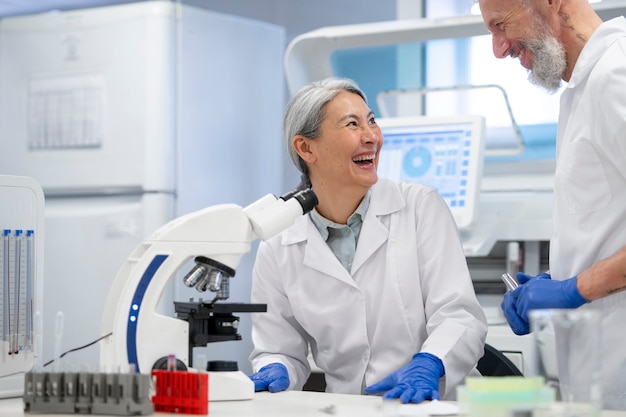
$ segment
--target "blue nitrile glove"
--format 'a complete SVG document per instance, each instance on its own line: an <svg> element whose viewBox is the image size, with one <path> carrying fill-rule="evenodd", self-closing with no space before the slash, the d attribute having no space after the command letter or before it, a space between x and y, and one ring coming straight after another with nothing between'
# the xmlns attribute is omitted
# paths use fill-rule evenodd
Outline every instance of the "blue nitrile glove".
<svg viewBox="0 0 626 417"><path fill-rule="evenodd" d="M520 285L525 283L534 278L541 279L551 279L551 275L550 274L546 272L542 272L535 276L521 272L517 272L516 277L517 280Z"/></svg>
<svg viewBox="0 0 626 417"><path fill-rule="evenodd" d="M501 306L505 316L513 332L518 335L528 334L530 331L529 318L528 314L530 310L552 308L576 308L588 302L579 292L576 285L577 279L573 277L563 281L552 280L549 274L543 273L536 277L525 280L527 275L518 273L517 277L520 284L518 288L505 294Z"/></svg>
<svg viewBox="0 0 626 417"><path fill-rule="evenodd" d="M287 368L282 363L272 363L263 367L257 372L248 377L255 383L255 391L261 391L268 390L273 393L283 391L288 388L290 383Z"/></svg>
<svg viewBox="0 0 626 417"><path fill-rule="evenodd" d="M442 361L437 357L431 354L422 352L414 355L410 363L391 374L383 380L365 388L364 392L367 394L376 394L384 391L388 391L383 395L383 399L391 399L400 398L401 403L409 403L407 402L419 403L425 400L439 400L439 380L445 373Z"/></svg>

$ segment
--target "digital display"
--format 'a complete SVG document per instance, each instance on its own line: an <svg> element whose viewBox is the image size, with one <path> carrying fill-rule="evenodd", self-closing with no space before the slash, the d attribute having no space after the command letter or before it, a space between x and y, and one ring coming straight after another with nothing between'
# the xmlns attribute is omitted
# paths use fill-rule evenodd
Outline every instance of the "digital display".
<svg viewBox="0 0 626 417"><path fill-rule="evenodd" d="M481 119L433 119L423 117L419 118L390 118L377 120L384 135L384 144L380 153L378 171L379 177L406 182L424 184L436 190L443 198L452 210L460 226L464 226L473 216L474 206L478 198L478 185L482 171L484 144L484 131Z"/></svg>
<svg viewBox="0 0 626 417"><path fill-rule="evenodd" d="M406 128L391 129L384 134L385 142L380 158L378 172L381 177L408 182L415 182L424 184L436 189L451 207L464 206L467 202L467 191L471 148L472 126L467 124L450 127L445 126L437 128L427 126L422 130Z"/></svg>

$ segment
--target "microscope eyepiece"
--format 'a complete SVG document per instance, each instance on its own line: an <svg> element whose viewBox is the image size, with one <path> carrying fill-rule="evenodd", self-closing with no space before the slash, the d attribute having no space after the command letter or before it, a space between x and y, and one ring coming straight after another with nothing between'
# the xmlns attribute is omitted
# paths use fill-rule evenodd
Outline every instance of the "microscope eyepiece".
<svg viewBox="0 0 626 417"><path fill-rule="evenodd" d="M315 194L311 188L301 190L294 190L289 192L285 194L280 197L284 202L292 198L296 199L302 208L302 214L305 214L311 211L318 204L318 200Z"/></svg>
<svg viewBox="0 0 626 417"><path fill-rule="evenodd" d="M301 205L303 210L303 215L309 212L318 205L318 201L317 197L311 188L304 190L297 193L293 196Z"/></svg>
<svg viewBox="0 0 626 417"><path fill-rule="evenodd" d="M295 189L293 190L288 192L280 196L280 199L284 200L282 201L287 201L300 191L299 189Z"/></svg>

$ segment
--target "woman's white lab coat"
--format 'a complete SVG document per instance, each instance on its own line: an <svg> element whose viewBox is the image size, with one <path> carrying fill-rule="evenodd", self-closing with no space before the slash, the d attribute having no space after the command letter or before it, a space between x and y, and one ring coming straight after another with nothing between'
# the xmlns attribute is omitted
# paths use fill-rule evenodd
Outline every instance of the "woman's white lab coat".
<svg viewBox="0 0 626 417"><path fill-rule="evenodd" d="M255 372L268 363L279 362L285 364L289 372L291 389L301 389L310 374L307 358L309 344L315 362L325 373L328 392L360 394L364 387L379 381L409 362L414 354L421 351L437 355L444 364L445 376L440 383L440 396L454 399L455 388L470 372L477 374L475 367L483 352L487 328L484 313L476 298L454 220L446 204L436 192L422 185L397 183L381 179L372 189L370 204L364 220L350 273L341 265L307 215L298 219L294 225L279 235L260 244L253 273L252 302L268 304L267 312L252 315L253 324L252 337L255 347L250 357Z"/></svg>
<svg viewBox="0 0 626 417"><path fill-rule="evenodd" d="M594 263L612 255L626 244L626 19L619 17L602 24L589 39L577 61L571 79L561 98L555 180L554 234L550 245L550 269L553 279L566 279L577 275ZM604 381L603 388L604 408L626 409L626 334L623 329L626 322L626 292L620 292L597 300L580 308L596 308L602 310L602 352Z"/></svg>

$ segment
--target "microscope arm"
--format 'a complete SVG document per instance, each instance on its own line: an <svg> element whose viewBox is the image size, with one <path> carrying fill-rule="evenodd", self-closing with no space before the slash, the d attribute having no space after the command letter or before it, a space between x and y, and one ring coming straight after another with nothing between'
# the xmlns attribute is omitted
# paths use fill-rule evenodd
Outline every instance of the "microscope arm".
<svg viewBox="0 0 626 417"><path fill-rule="evenodd" d="M235 271L243 255L249 252L252 241L258 238L265 240L288 227L296 218L312 209L318 202L312 190L306 190L286 200L268 195L245 208L232 204L212 206L177 218L161 227L137 247L121 267L112 285L105 305L101 327L102 335L113 334L103 341L100 354L101 370L111 372L127 371L129 364L133 364L138 372L149 373L154 363L161 357L172 354L189 365L189 330L187 322L157 313L157 305L167 286L183 265L197 256L202 256Z"/></svg>

